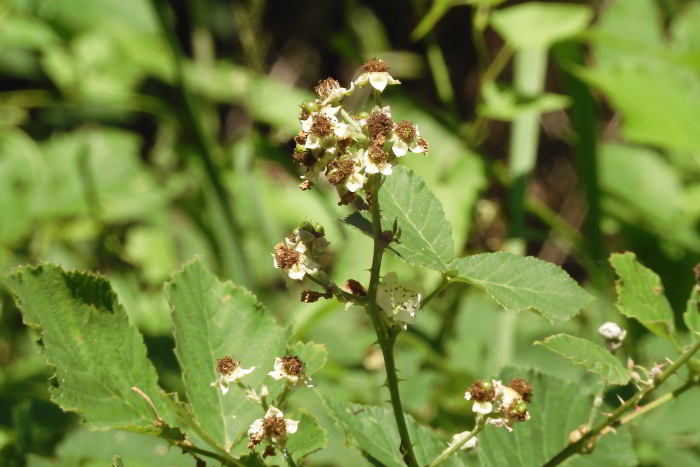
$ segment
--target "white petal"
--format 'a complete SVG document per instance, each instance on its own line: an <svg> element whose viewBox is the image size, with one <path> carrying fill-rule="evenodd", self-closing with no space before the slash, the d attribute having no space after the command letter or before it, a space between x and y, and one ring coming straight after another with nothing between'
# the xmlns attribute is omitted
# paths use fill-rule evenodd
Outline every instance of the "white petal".
<svg viewBox="0 0 700 467"><path fill-rule="evenodd" d="M273 266L276 268L280 268L280 267L277 262L275 255L273 253Z"/></svg>
<svg viewBox="0 0 700 467"><path fill-rule="evenodd" d="M282 372L284 365L281 358L277 357L279 358L276 358L273 366L274 370L281 372Z"/></svg>
<svg viewBox="0 0 700 467"><path fill-rule="evenodd" d="M371 174L375 174L380 172L380 171L379 167L370 161L369 160L366 164L365 168L365 172Z"/></svg>
<svg viewBox="0 0 700 467"><path fill-rule="evenodd" d="M220 382L219 385L222 395L226 395L229 390L229 389L228 385L223 382Z"/></svg>
<svg viewBox="0 0 700 467"><path fill-rule="evenodd" d="M474 403L472 408L473 412L483 414L488 414L492 412L493 407L491 402L474 402Z"/></svg>
<svg viewBox="0 0 700 467"><path fill-rule="evenodd" d="M381 92L385 89L388 83L388 79L390 76L385 72L369 72L369 81L373 88Z"/></svg>
<svg viewBox="0 0 700 467"><path fill-rule="evenodd" d="M476 447L478 443L478 437L474 436L461 446L460 450L465 450L472 449ZM470 435L471 433L470 431L466 431L461 433L456 434L452 437L452 441L451 445L454 445L460 442Z"/></svg>
<svg viewBox="0 0 700 467"><path fill-rule="evenodd" d="M288 420L285 420L286 429L288 434L292 434L296 432L297 432L299 421L287 419Z"/></svg>
<svg viewBox="0 0 700 467"><path fill-rule="evenodd" d="M355 85L359 86L363 86L367 84L369 78L368 73L362 73L354 82Z"/></svg>
<svg viewBox="0 0 700 467"><path fill-rule="evenodd" d="M301 125L302 131L307 132L307 133L311 130L312 124L312 120L313 122L312 116L310 116L306 119L301 121Z"/></svg>
<svg viewBox="0 0 700 467"><path fill-rule="evenodd" d="M262 433L263 429L263 419L256 419L251 425L249 428L248 433L249 436L254 435L258 435Z"/></svg>
<svg viewBox="0 0 700 467"><path fill-rule="evenodd" d="M402 83L387 73L388 79L388 84L393 85L397 85Z"/></svg>
<svg viewBox="0 0 700 467"><path fill-rule="evenodd" d="M348 133L348 124L338 122L340 123L335 124L334 129L334 134L339 138L343 138L347 137Z"/></svg>
<svg viewBox="0 0 700 467"><path fill-rule="evenodd" d="M288 277L295 280L302 280L306 273L306 269L299 261L289 268L288 273Z"/></svg>
<svg viewBox="0 0 700 467"><path fill-rule="evenodd" d="M273 371L271 371L268 373L268 377L269 376L276 380L280 380L284 378L285 378L286 375L281 371L277 370Z"/></svg>
<svg viewBox="0 0 700 467"><path fill-rule="evenodd" d="M464 398L469 401L470 400L472 399L472 396L470 392L468 391L466 392L465 393Z"/></svg>
<svg viewBox="0 0 700 467"><path fill-rule="evenodd" d="M515 401L521 398L520 394L516 391L509 387L503 387L503 397L502 401L505 406L509 406Z"/></svg>
<svg viewBox="0 0 700 467"><path fill-rule="evenodd" d="M319 148L321 144L321 140L318 136L313 134L309 134L305 143L304 147L307 149L314 149Z"/></svg>
<svg viewBox="0 0 700 467"><path fill-rule="evenodd" d="M417 139L414 139L409 146L410 151L414 153L420 153L424 152L424 148L423 146L419 144Z"/></svg>
<svg viewBox="0 0 700 467"><path fill-rule="evenodd" d="M265 415L265 418L271 417L275 417L284 418L283 412L277 408L273 406L270 406L267 411Z"/></svg>
<svg viewBox="0 0 700 467"><path fill-rule="evenodd" d="M400 157L404 156L407 152L409 148L407 144L402 140L398 139L392 146L392 150L394 154L398 157Z"/></svg>
<svg viewBox="0 0 700 467"><path fill-rule="evenodd" d="M361 174L357 173L352 173L346 181L345 186L350 192L356 192L360 190L364 185L365 181L365 177Z"/></svg>
<svg viewBox="0 0 700 467"><path fill-rule="evenodd" d="M393 170L392 169L392 165L388 163L384 163L380 169L380 172L384 175L391 175Z"/></svg>

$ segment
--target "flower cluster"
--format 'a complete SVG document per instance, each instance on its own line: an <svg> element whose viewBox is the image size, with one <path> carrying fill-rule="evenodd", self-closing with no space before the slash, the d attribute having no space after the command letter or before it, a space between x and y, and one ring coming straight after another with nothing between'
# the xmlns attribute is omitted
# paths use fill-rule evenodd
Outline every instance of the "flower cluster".
<svg viewBox="0 0 700 467"><path fill-rule="evenodd" d="M322 226L308 222L304 222L287 237L284 242L281 242L274 246L273 263L275 268L283 269L287 274L289 278L296 280L302 280L307 273L314 274L318 271L319 266L317 262L318 257L324 253L329 244L325 237L324 230Z"/></svg>
<svg viewBox="0 0 700 467"><path fill-rule="evenodd" d="M531 402L533 394L531 384L525 379L513 379L507 386L502 384L498 379L489 381L479 380L474 383L465 394L465 400L474 401L472 410L481 416L487 417L486 423L498 427L503 427L512 432L513 423L530 419L530 415L527 409L527 403Z"/></svg>
<svg viewBox="0 0 700 467"><path fill-rule="evenodd" d="M296 147L291 157L306 170L300 188L304 190L310 189L321 174L335 187L340 197L340 204L350 204L355 198L357 193L364 188L369 175L376 174L390 175L396 160L409 152L422 153L427 151L427 142L420 135L418 128L409 121L393 122L390 107L375 107L369 112L361 112L351 116L340 104L343 98L353 93L355 89L369 84L376 93L382 93L389 84L401 84L389 74L390 67L387 62L375 59L363 64L360 74L351 84L348 90L332 77L319 82L315 89L318 97L315 101L302 104L299 118L301 129L295 139Z"/></svg>

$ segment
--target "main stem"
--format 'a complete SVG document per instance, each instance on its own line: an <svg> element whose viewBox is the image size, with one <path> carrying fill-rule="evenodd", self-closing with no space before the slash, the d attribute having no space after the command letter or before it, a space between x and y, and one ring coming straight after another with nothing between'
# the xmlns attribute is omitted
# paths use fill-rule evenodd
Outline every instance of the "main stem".
<svg viewBox="0 0 700 467"><path fill-rule="evenodd" d="M367 309L372 320L384 360L387 378L387 385L401 442L401 452L406 463L412 467L419 467L413 450L401 403L393 351L395 339L390 333L385 322L380 316L376 300L383 252L385 246L381 236L381 222L379 200L380 175L375 175L370 182L370 191L371 199L370 208L372 220L374 245L369 287Z"/></svg>
<svg viewBox="0 0 700 467"><path fill-rule="evenodd" d="M615 427L620 425L620 420L625 412L629 409L633 407L647 395L660 386L667 378L673 374L685 363L690 359L692 355L700 349L700 340L686 351L668 368L655 379L652 385L639 392L618 408L603 421L585 435L578 441L567 446L546 463L543 467L552 467L560 464L568 458L579 451L588 441L597 436L610 427Z"/></svg>

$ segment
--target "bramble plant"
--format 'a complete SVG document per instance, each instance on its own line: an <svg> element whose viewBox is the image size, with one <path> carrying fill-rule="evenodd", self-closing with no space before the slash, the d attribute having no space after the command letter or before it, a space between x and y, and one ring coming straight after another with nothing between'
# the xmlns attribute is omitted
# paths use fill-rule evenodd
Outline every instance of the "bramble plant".
<svg viewBox="0 0 700 467"><path fill-rule="evenodd" d="M615 322L603 323L598 330L604 346L583 338L558 333L537 343L599 375L603 385L594 401L572 385L529 370L507 369L497 378L460 382L466 389L463 404L471 404L475 423L444 441L442 435L420 426L403 412L394 345L401 334L411 328L427 304L452 284L466 282L483 289L509 313L532 309L551 322L570 319L593 298L557 266L537 259L508 253L486 253L455 259L447 222L439 203L417 174L397 164L408 153L427 154L428 144L413 122L393 120L391 108L380 103L387 86L399 84L385 61L373 60L363 65L357 78L346 89L331 77L318 83L316 100L303 103L293 159L304 167L302 190L309 190L323 177L336 188L341 203L358 208L345 221L373 239L369 284L348 277L343 286L332 282L321 265L330 245L322 225L306 220L272 250L272 265L294 281L308 281L317 287L301 292L301 301L336 300L345 304L346 313L366 313L371 320L381 354L395 427L387 425L391 417L379 407L361 408L338 400L324 399L324 405L368 457L383 466L404 463L410 466L465 465L470 458L457 452L479 450L484 465L512 465L512 455L521 456L522 443L549 444L542 452L521 465L557 465L574 455L590 454L600 466L614 453L624 424L698 384L697 362L690 359L700 346L700 338L682 345L657 276L640 264L632 253L611 255L610 262L620 278L617 285L619 311L676 344L681 356L647 368L630 360L623 366L617 355L628 333ZM65 410L79 412L88 428L99 430L122 429L149 433L161 437L199 460L208 458L224 465L266 465L281 455L290 467L325 445L325 434L315 418L298 410L285 415L288 398L293 391L316 391L312 377L325 363L325 348L317 344L290 341L290 331L277 325L248 290L218 280L197 260L175 273L165 289L172 311L176 349L187 400L181 401L160 389L154 367L147 357L142 336L130 324L107 279L88 273L64 270L49 264L21 268L5 278L28 325L36 329L39 344L48 363L55 368L51 389L52 399ZM388 250L409 264L438 272L443 278L427 297L401 281L395 272L381 272L382 260ZM605 387L630 383L638 389L609 414L604 412L601 400ZM369 86L374 100L373 108L353 113L343 107L343 98ZM685 365L690 363L687 383L652 401L645 398ZM698 285L685 312L686 325L698 334ZM571 405L567 421L549 419L550 404Z"/></svg>
<svg viewBox="0 0 700 467"><path fill-rule="evenodd" d="M254 33L263 24L264 2L234 2L232 24L218 17L214 35L193 18L192 57L184 57L166 0L155 0L142 11L130 2L82 0L26 13L34 5L0 10L0 67L23 68L69 97L53 109L52 98L29 91L0 99L0 205L9 212L0 220L0 263L4 268L45 258L71 267L38 261L1 275L0 319L0 349L0 464L38 466L86 465L112 457L113 467L153 461L153 465L437 467L670 466L695 465L700 457L697 412L700 378L700 263L691 271L700 250L700 209L698 107L700 84L700 3L666 2L667 17L654 14L653 0L609 1L600 10L586 5L531 2L496 8L503 0L433 1L411 36L423 42L441 108L436 119L407 101L401 81L411 77L412 50L383 55L359 66L349 83L326 77L306 93L262 73L267 42ZM580 189L566 186L566 198L582 197L568 218L529 192L543 189L536 173L542 114L572 108L559 137L581 155ZM431 30L446 11L462 2L470 5L476 74L474 120L462 125L445 59ZM143 153L126 130L87 127L44 141L38 140L64 111L92 112L91 93L111 124L127 125L109 106L128 105L159 115L147 172L140 164ZM239 105L264 126L229 147L210 140L220 103ZM372 9L350 0L346 32L333 37L349 57L354 40L369 44L362 57L372 57L383 32L372 34ZM507 162L468 153L488 139L488 119L508 121ZM160 80L179 92L181 124L148 99L152 81L137 89L135 77ZM295 176L256 173L256 150L278 151L279 140L291 144L283 159ZM214 44L237 28L247 67L212 60ZM594 102L590 89L602 89L615 113L606 126L616 143L596 141ZM569 96L544 93L550 56L555 58ZM90 25L101 9L129 24L152 13L136 30ZM509 199L500 237L498 207L486 191L491 182ZM274 66L283 75L307 56L295 51ZM39 122L31 132L9 122L30 115ZM561 250L563 254L529 256L541 235L544 249ZM20 328L18 309L30 335L8 339L6 330ZM512 58L512 85L496 81ZM590 67L579 41L589 39L595 65ZM499 37L499 51L492 55L485 28ZM626 245L608 256L604 236ZM627 252L645 240L659 250ZM230 2L212 1L212 12L226 11ZM483 235L485 247L466 243L471 235ZM71 413L55 423L48 408ZM668 277L689 279L673 291ZM463 219L474 211L474 229ZM14 44L32 44L16 54Z"/></svg>

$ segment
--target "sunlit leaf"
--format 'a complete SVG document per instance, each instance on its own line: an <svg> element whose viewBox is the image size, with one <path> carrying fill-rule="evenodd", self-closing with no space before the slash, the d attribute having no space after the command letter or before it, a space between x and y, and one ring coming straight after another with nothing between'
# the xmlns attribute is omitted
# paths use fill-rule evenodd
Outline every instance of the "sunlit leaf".
<svg viewBox="0 0 700 467"><path fill-rule="evenodd" d="M558 334L549 337L542 341L535 343L553 351L570 360L575 364L584 366L587 370L599 374L607 383L618 385L626 384L630 378L630 374L628 370L624 368L620 361L607 350L599 345L585 339L563 334Z"/></svg>
<svg viewBox="0 0 700 467"><path fill-rule="evenodd" d="M617 296L616 306L624 316L636 319L651 331L663 337L671 337L674 333L673 311L664 293L662 284L658 275L638 262L634 253L613 253L609 260L619 278L616 284Z"/></svg>
<svg viewBox="0 0 700 467"><path fill-rule="evenodd" d="M472 283L482 288L505 309L512 311L535 310L552 323L555 320L566 320L577 314L580 309L592 301L592 297L587 293L560 267L533 257L524 257L504 252L479 254L455 260L449 267L457 271L456 279Z"/></svg>

